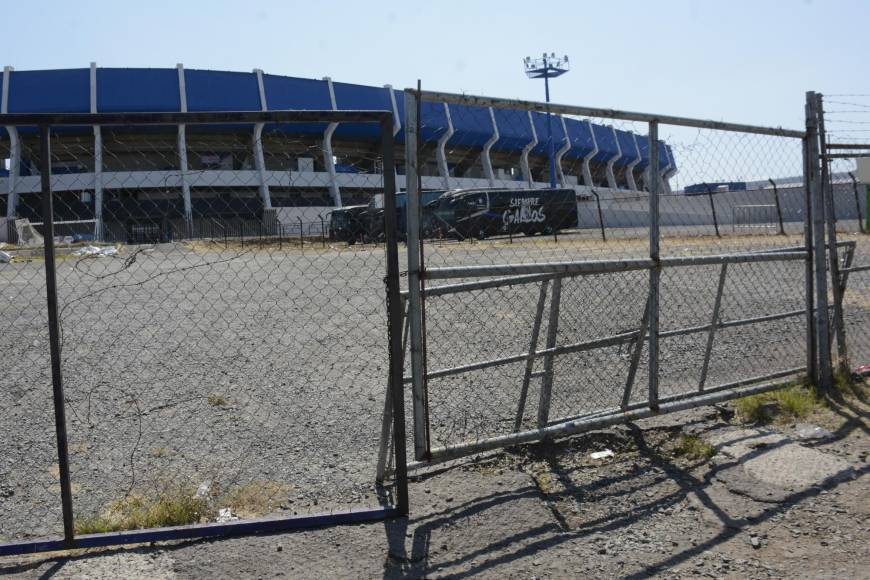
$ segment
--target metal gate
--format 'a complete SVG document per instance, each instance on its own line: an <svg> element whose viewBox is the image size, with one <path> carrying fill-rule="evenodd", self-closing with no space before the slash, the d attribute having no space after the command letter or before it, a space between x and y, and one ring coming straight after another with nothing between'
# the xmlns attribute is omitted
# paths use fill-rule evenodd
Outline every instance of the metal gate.
<svg viewBox="0 0 870 580"><path fill-rule="evenodd" d="M814 243L825 243L820 182L805 177L812 141L807 132L602 109L409 90L405 101L407 139L409 364L405 378L413 393L415 467L478 452L583 431L646 416L767 391L805 376L831 375L824 345L817 351L814 328L821 327L827 337L827 308L818 309L814 283L824 284L825 268L813 270ZM487 191L512 191L511 208L533 205L552 188L573 189L578 201L561 209L577 220L546 237L514 235L509 226L471 238L460 233L436 237L420 225L440 213L461 222L459 205L468 196L479 215L498 213ZM717 218L717 204L748 205L746 199L770 198L770 191L761 191L775 178L800 184L775 195L781 237L721 231ZM757 191L690 196L691 185L735 181L736 174L757 177ZM472 188L421 207L421 191L464 186ZM681 144L691 127L692 146Z"/></svg>

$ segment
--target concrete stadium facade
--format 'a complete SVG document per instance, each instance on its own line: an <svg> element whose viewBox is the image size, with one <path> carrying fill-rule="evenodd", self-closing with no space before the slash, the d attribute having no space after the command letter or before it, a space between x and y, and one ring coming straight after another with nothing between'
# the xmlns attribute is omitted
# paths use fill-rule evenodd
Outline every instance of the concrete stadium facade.
<svg viewBox="0 0 870 580"><path fill-rule="evenodd" d="M157 214L170 214L173 220L189 224L200 218L228 216L262 222L265 211L276 213L279 221L315 221L335 207L363 203L379 190L381 167L376 163L377 126L325 124L300 127L240 126L206 127L179 126L163 132L94 126L58 131L52 153L53 187L63 201L60 220L94 220L97 238L122 238L117 222L153 221ZM404 189L404 103L402 93L387 85L380 87L271 75L257 69L249 73L176 68L154 69L101 68L92 62L89 68L36 71L3 70L0 113L52 113L325 110L374 109L392 111L398 188ZM476 187L538 188L549 186L545 115L524 111L424 102L421 112L424 189ZM635 195L647 189L648 137L587 121L557 116L553 124L559 185L575 188L580 199L592 189ZM0 132L0 195L0 211L8 218L41 219L36 193L39 189L36 134L8 126ZM677 167L671 148L660 147L660 179L665 190Z"/></svg>

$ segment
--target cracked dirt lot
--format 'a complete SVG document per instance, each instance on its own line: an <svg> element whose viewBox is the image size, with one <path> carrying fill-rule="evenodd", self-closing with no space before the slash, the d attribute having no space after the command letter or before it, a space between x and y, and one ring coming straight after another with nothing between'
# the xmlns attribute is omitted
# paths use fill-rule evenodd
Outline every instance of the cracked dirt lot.
<svg viewBox="0 0 870 580"><path fill-rule="evenodd" d="M407 520L257 537L175 543L0 560L0 573L11 577L174 578L233 577L351 577L374 578L475 576L497 578L615 577L714 578L870 578L870 492L867 476L869 406L853 398L819 409L805 421L829 430L818 439L799 435L802 425L779 423L760 428L736 425L729 407L705 408L651 419L550 444L533 445L447 466L416 478L411 487L412 516ZM717 453L710 459L689 460L674 453L677 439L688 432L713 443ZM607 448L616 452L612 460L592 460L589 453Z"/></svg>

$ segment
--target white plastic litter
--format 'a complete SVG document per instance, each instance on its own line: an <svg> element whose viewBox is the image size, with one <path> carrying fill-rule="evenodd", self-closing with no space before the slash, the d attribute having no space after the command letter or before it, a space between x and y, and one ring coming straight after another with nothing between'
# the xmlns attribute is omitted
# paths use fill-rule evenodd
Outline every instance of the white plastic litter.
<svg viewBox="0 0 870 580"><path fill-rule="evenodd" d="M11 255L3 251L0 251L0 263L8 263L11 261L12 257Z"/></svg>
<svg viewBox="0 0 870 580"><path fill-rule="evenodd" d="M15 221L15 226L17 233L18 245L28 247L39 247L44 245L44 239L27 219L19 219Z"/></svg>
<svg viewBox="0 0 870 580"><path fill-rule="evenodd" d="M231 508L220 508L218 511L218 515L216 519L217 523L224 523L239 520L240 518L232 513Z"/></svg>
<svg viewBox="0 0 870 580"><path fill-rule="evenodd" d="M808 423L800 423L795 426L795 434L798 439L805 440L825 439L833 436L832 432L824 428Z"/></svg>
<svg viewBox="0 0 870 580"><path fill-rule="evenodd" d="M98 247L89 245L81 248L73 252L73 255L78 256L87 256L91 255L98 256L110 256L118 254L118 250L115 246Z"/></svg>
<svg viewBox="0 0 870 580"><path fill-rule="evenodd" d="M207 498L211 491L211 485L212 485L211 481L203 481L198 487L194 497L199 498Z"/></svg>
<svg viewBox="0 0 870 580"><path fill-rule="evenodd" d="M599 459L612 458L616 454L611 450L607 449L603 451L595 452L591 453L590 456L593 459Z"/></svg>

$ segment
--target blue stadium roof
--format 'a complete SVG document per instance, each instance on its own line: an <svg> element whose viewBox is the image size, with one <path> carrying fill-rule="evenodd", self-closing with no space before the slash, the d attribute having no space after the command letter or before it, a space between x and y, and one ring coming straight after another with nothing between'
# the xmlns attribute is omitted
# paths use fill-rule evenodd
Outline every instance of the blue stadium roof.
<svg viewBox="0 0 870 580"><path fill-rule="evenodd" d="M181 111L178 69L126 68L96 68L96 100L98 112L162 112ZM30 71L10 71L8 113L90 112L90 69L74 69ZM189 111L241 111L260 110L262 106L256 73L184 69L185 100ZM586 121L566 118L565 125L570 143L566 158L584 158L597 145L596 161L606 162L618 154L617 140L623 151L616 165L627 165L636 159L636 152L631 134L598 124L591 124L595 144ZM267 110L305 109L332 109L328 81L275 75L263 73L263 84ZM527 110L495 109L493 114L500 135L492 150L521 152L534 138L532 124L537 137L536 154L546 154L547 119L545 114L533 113L530 120ZM487 108L467 105L449 105L450 118L454 131L448 142L450 147L481 148L493 134L492 118ZM358 109L393 110L393 103L388 88L333 82L336 107L343 110ZM447 111L442 103L425 102L421 108L421 137L428 142L438 140L448 129ZM336 136L345 138L376 139L378 128L370 124L344 124L337 127ZM553 118L552 129L556 149L563 147L566 137L561 119ZM648 165L648 139L644 136L637 141L641 152L640 170ZM401 91L395 91L396 106L401 121L404 116L404 100ZM312 132L322 132L323 125L308 125L294 129ZM662 166L666 166L668 157L662 148ZM404 128L395 137L400 142L404 141Z"/></svg>

